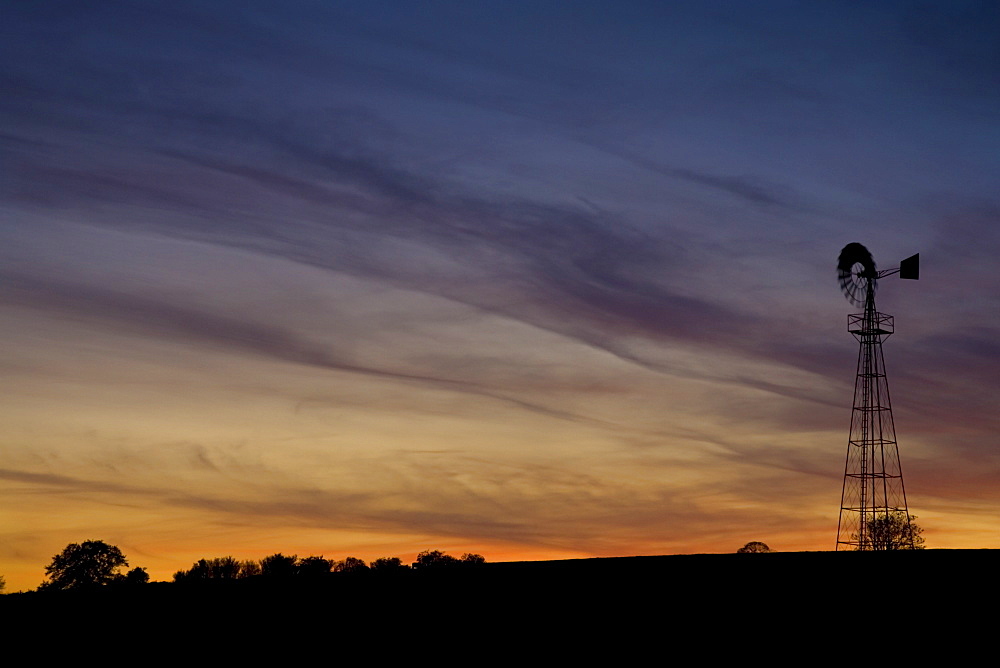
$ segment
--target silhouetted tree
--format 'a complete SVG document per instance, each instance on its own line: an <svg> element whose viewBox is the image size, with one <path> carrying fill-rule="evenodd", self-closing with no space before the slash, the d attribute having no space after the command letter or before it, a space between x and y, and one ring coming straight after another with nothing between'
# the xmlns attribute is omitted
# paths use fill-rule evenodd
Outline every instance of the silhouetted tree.
<svg viewBox="0 0 1000 668"><path fill-rule="evenodd" d="M225 557L217 558L208 561L208 564L210 572L209 576L211 579L232 580L236 579L240 576L241 565L239 561L230 555Z"/></svg>
<svg viewBox="0 0 1000 668"><path fill-rule="evenodd" d="M415 569L439 568L453 566L459 563L459 560L439 550L425 550L417 555L416 560L412 566Z"/></svg>
<svg viewBox="0 0 1000 668"><path fill-rule="evenodd" d="M746 544L737 550L737 553L767 553L772 552L771 548L765 543L758 541L751 541Z"/></svg>
<svg viewBox="0 0 1000 668"><path fill-rule="evenodd" d="M463 564L468 564L472 565L483 564L487 562L484 556L476 553L464 553L460 559Z"/></svg>
<svg viewBox="0 0 1000 668"><path fill-rule="evenodd" d="M118 547L110 545L102 541L86 541L81 544L69 544L61 553L54 556L51 564L45 569L48 580L40 585L39 590L60 590L75 589L105 585L115 580L119 567L128 566L128 562Z"/></svg>
<svg viewBox="0 0 1000 668"><path fill-rule="evenodd" d="M2 593L6 586L5 580L4 580L3 576L0 576L0 593Z"/></svg>
<svg viewBox="0 0 1000 668"><path fill-rule="evenodd" d="M276 553L261 560L261 574L266 577L287 577L294 576L297 571L297 559L296 555L287 556L280 553Z"/></svg>
<svg viewBox="0 0 1000 668"><path fill-rule="evenodd" d="M138 567L130 570L124 575L120 575L116 576L115 581L116 584L130 585L138 585L147 584L150 578L144 567Z"/></svg>
<svg viewBox="0 0 1000 668"><path fill-rule="evenodd" d="M333 564L333 571L339 573L353 573L357 574L369 571L367 564L361 559L353 557L348 557Z"/></svg>
<svg viewBox="0 0 1000 668"><path fill-rule="evenodd" d="M232 580L241 577L242 563L231 556L206 560L202 558L187 571L179 571L173 575L175 581L218 580Z"/></svg>
<svg viewBox="0 0 1000 668"><path fill-rule="evenodd" d="M401 560L396 556L391 558L380 558L375 560L370 563L370 568L373 572L380 573L393 573L404 572L410 568L403 564Z"/></svg>
<svg viewBox="0 0 1000 668"><path fill-rule="evenodd" d="M907 516L904 512L898 511L878 516L868 522L867 527L867 534L860 549L873 550L897 550L924 549L924 539L922 535L922 529L912 521L917 517L912 515ZM858 541L857 533L851 539Z"/></svg>
<svg viewBox="0 0 1000 668"><path fill-rule="evenodd" d="M253 560L240 561L239 576L242 579L261 575L261 567L260 562Z"/></svg>
<svg viewBox="0 0 1000 668"><path fill-rule="evenodd" d="M172 578L175 583L181 583L186 582L192 578L188 577L190 572L182 569L177 571L173 574Z"/></svg>
<svg viewBox="0 0 1000 668"><path fill-rule="evenodd" d="M206 580L211 579L212 572L208 560L202 559L193 564L191 568L187 570L180 570L174 573L173 578L174 582L184 582L200 580Z"/></svg>
<svg viewBox="0 0 1000 668"><path fill-rule="evenodd" d="M331 572L332 562L320 556L310 556L300 560L298 566L298 574L305 576L320 576L329 574Z"/></svg>

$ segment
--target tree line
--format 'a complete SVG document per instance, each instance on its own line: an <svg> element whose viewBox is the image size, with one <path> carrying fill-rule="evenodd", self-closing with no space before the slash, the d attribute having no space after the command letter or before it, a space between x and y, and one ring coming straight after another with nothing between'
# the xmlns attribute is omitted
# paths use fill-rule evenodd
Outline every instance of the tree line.
<svg viewBox="0 0 1000 668"><path fill-rule="evenodd" d="M175 572L172 579L176 583L262 578L323 577L338 574L353 574L372 573L381 575L414 571L468 567L487 563L481 554L467 553L457 558L439 550L424 550L412 564L405 564L397 557L383 557L367 563L356 556L334 561L321 556L300 557L276 553L259 560L239 560L231 556L197 560L190 569ZM107 585L129 586L145 584L150 580L146 569L141 567L122 572L129 564L119 547L93 540L68 545L45 569L47 579L39 586L38 591L70 590ZM922 529L913 521L916 517L899 512L877 518L870 523L863 550L879 550L924 549ZM737 550L738 553L764 553L773 551L768 545L759 541L752 541ZM0 575L0 592L6 583Z"/></svg>
<svg viewBox="0 0 1000 668"><path fill-rule="evenodd" d="M460 567L487 563L484 556L474 553L467 553L457 558L438 550L427 550L420 553L412 564L406 565L397 557L383 557L367 563L360 558L348 557L342 560L331 560L321 556L299 558L295 555L273 554L258 560L238 560L231 556L209 559L199 559L190 569L177 571L173 576L174 582L183 583L210 580L235 580L262 577L266 578L319 577L335 574L360 574L365 573L388 574L417 570Z"/></svg>
<svg viewBox="0 0 1000 668"><path fill-rule="evenodd" d="M418 554L413 564L405 564L397 557L383 557L367 563L360 558L348 557L342 560L331 560L321 556L300 557L276 553L259 560L239 560L231 556L197 560L190 569L175 572L172 579L176 583L261 578L320 577L342 574L376 573L383 574L473 566L486 563L485 557L475 553L466 553L457 558L439 550L426 550ZM129 586L149 583L149 576L144 567L124 571L129 565L127 559L118 547L99 540L89 540L80 544L71 543L45 567L46 578L37 591L55 591L84 589L102 586ZM0 590L4 581L0 577Z"/></svg>

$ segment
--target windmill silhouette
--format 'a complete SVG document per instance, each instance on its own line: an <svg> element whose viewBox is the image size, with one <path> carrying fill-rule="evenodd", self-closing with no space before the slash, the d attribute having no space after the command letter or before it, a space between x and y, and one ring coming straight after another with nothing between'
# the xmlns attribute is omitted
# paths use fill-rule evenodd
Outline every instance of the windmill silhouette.
<svg viewBox="0 0 1000 668"><path fill-rule="evenodd" d="M903 260L898 268L879 271L869 251L859 243L849 243L842 251L838 260L838 276L841 288L850 303L862 309L862 313L848 315L848 330L860 344L850 432L843 486L836 549L881 550L915 547L899 457L883 355L882 342L894 332L893 317L879 312L875 309L875 295L879 279L895 274L905 279L919 279L919 254ZM887 529L902 522L901 532Z"/></svg>

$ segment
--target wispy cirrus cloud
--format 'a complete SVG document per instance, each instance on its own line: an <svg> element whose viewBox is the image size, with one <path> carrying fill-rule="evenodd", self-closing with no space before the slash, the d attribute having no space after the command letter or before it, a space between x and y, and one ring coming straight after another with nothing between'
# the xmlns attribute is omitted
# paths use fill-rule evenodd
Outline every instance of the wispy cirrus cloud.
<svg viewBox="0 0 1000 668"><path fill-rule="evenodd" d="M885 347L902 442L918 441L913 490L941 508L987 489L995 423L997 162L994 11L976 3L920 8L891 3L857 12L834 4L794 8L633 3L555 8L515 2L460 8L369 2L307 5L291 13L271 3L27 4L13 8L0 55L9 74L1 80L0 295L4 338L25 362L11 366L27 391L6 397L8 481L34 490L72 490L148 516L157 505L194 526L214 522L269 536L288 528L430 536L528 546L526 551L613 553L623 545L730 547L749 525L810 548L826 496L835 497L849 406L856 345L846 332L832 267L838 249L851 240L869 244L882 266L919 250L926 265L919 287L884 284L879 307L898 316L899 332ZM124 451L132 462L156 462L168 483L146 485L140 467L115 466ZM170 460L158 431L197 446ZM264 452L251 472L222 454ZM190 397L161 385L167 379L193 387ZM798 499L801 507L775 514L777 500ZM212 368L185 376L179 369L196 362ZM947 483L930 479L948 461Z"/></svg>

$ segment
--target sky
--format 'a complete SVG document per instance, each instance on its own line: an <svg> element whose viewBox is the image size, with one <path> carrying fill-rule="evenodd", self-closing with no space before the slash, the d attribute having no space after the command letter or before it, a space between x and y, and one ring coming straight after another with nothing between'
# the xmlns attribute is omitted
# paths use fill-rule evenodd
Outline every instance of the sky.
<svg viewBox="0 0 1000 668"><path fill-rule="evenodd" d="M483 553L490 561L733 551L753 539L784 551L834 548L857 354L835 270L839 250L850 241L867 245L881 269L920 252L921 280L882 280L877 305L897 320L885 354L908 501L930 548L1000 548L1000 266L1000 8L993 2L353 2L5 2L0 39L0 570L11 590L35 588L53 556L69 543L105 539L159 580L203 557L285 554L410 558L423 549Z"/></svg>

